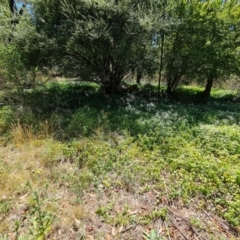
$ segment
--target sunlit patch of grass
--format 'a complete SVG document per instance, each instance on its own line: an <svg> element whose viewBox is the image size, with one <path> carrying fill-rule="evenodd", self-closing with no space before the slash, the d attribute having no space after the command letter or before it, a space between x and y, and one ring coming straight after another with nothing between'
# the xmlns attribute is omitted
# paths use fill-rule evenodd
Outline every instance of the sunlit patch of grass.
<svg viewBox="0 0 240 240"><path fill-rule="evenodd" d="M37 145L38 141L36 140L44 139L48 138L48 139L53 137L53 130L52 123L49 123L46 119L45 121L38 123L37 127L33 125L29 125L25 123L21 124L18 120L18 123L13 125L12 126L10 132L11 139L13 143L17 146L19 146L26 143L27 142L32 145Z"/></svg>
<svg viewBox="0 0 240 240"><path fill-rule="evenodd" d="M33 133L31 127L27 126L23 126L18 123L17 125L13 127L11 133L12 139L15 145L20 145L26 142L27 141L35 140L36 138L36 137Z"/></svg>

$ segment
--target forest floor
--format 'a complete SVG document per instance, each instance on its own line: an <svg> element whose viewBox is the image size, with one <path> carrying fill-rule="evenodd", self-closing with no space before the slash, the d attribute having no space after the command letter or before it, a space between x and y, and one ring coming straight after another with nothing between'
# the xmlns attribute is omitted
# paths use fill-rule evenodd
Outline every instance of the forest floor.
<svg viewBox="0 0 240 240"><path fill-rule="evenodd" d="M173 97L162 97L160 101L155 97L154 87L148 86L134 95L105 96L99 93L96 87L91 85L71 85L62 83L49 85L43 88L12 93L1 94L0 127L0 240L60 239L151 240L198 239L240 239L240 106L238 98L221 90L214 90L212 96L207 102L200 99L199 89L191 87L183 88Z"/></svg>

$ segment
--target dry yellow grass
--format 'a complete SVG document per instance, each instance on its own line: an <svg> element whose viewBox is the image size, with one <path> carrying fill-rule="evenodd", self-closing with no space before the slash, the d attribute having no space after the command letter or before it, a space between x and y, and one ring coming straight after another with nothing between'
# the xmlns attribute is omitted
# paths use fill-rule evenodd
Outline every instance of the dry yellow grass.
<svg viewBox="0 0 240 240"><path fill-rule="evenodd" d="M52 218L57 220L52 225L48 232L54 231L58 228L64 228L69 229L75 226L85 216L84 207L76 201L76 197L71 195L69 189L69 185L62 181L62 176L74 175L75 170L69 162L62 162L63 144L52 139L50 135L49 126L47 122L43 125L42 131L38 135L34 134L32 128L27 126L23 126L19 123L13 127L11 132L12 142L6 146L0 146L0 202L6 203L9 207L5 209L0 209L0 234L7 234L10 238L14 233L15 225L16 221L21 220L24 215L30 219L24 228L26 233L30 227L31 218L29 209L36 205L36 200L33 193L36 192L39 196L41 203L41 211L51 214Z"/></svg>
<svg viewBox="0 0 240 240"><path fill-rule="evenodd" d="M28 142L31 144L36 144L36 142L39 142L34 140L44 139L48 138L46 139L52 138L53 133L52 124L47 121L43 121L45 122L41 122L39 128L41 130L35 131L34 132L33 126L29 126L25 124L20 124L19 122L15 125L13 125L11 131L10 130L10 135L12 139L13 144L17 146L24 144L27 142Z"/></svg>

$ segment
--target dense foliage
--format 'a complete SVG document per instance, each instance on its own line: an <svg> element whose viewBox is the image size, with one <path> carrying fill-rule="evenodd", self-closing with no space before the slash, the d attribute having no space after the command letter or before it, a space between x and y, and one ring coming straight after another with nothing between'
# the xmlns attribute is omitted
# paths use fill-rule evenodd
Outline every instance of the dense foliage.
<svg viewBox="0 0 240 240"><path fill-rule="evenodd" d="M240 8L239 2L235 0L227 1L171 1L133 1L128 0L116 1L98 0L90 1L32 0L20 10L10 11L8 6L2 5L1 24L4 29L1 34L4 44L1 44L1 59L5 59L1 65L1 69L9 78L9 72L15 72L19 67L29 72L40 71L54 71L67 77L73 77L79 80L96 82L108 93L115 93L125 78L132 74L137 73L138 84L143 74L153 74L158 72L167 79L167 92L171 93L183 80L190 82L194 80L206 82L205 96L209 96L214 80L223 80L239 74L239 30ZM9 57L13 51L17 59ZM160 65L159 70L156 69L160 58Z"/></svg>

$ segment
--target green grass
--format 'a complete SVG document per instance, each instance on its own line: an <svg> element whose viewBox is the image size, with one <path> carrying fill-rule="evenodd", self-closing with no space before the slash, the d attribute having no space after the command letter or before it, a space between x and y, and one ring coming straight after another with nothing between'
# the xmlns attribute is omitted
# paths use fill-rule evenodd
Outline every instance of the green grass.
<svg viewBox="0 0 240 240"><path fill-rule="evenodd" d="M184 206L191 206L197 201L200 210L208 211L221 217L238 229L240 224L240 106L238 102L229 101L230 97L216 91L208 103L200 101L197 88L182 88L172 99L164 99L160 102L155 98L154 91L147 95L145 90L136 96L104 96L97 92L96 86L86 85L82 86L66 85L51 85L46 88L22 93L10 99L10 105L0 108L0 130L3 135L2 139L2 150L15 148L19 149L19 160L30 154L40 162L33 172L34 164L29 160L29 166L22 168L29 172L29 179L26 175L19 186L13 185L11 191L5 189L6 193L0 203L0 214L11 216L11 209L17 206L18 201L17 192L27 192L25 183L30 182L36 196L40 197L38 191L42 192L43 183L38 180L45 175L47 183L56 186L64 186L70 196L74 196L73 204L86 204L84 200L88 193L94 195L100 201L93 212L89 211L87 215L95 214L108 226L123 228L134 225L142 225L149 226L158 220L168 221L168 206L162 206L165 198L170 202L182 202ZM52 195L57 194L57 190L53 188L44 201L40 199L30 212L44 213L43 217L48 216L56 216L48 222L54 225L54 219L64 219L66 215L63 210L59 218ZM155 200L161 203L154 202L148 212L137 211L131 203L134 195L143 196L153 191L156 193ZM2 158L8 165L0 164L0 172L5 178L14 173L14 169L8 162L6 155L2 154ZM119 202L119 196L114 193L123 191L131 196L122 206ZM159 237L153 239L165 239L153 230L145 234L145 238L150 239L150 233ZM0 179L0 188L7 188L8 181ZM14 231L14 227L6 227L2 230L4 234ZM18 227L21 234L32 234L25 228ZM34 217L29 214L29 230ZM94 239L102 234L97 232ZM107 195L109 200L101 200ZM84 235L82 228L78 227L80 232ZM38 234L41 229L34 229ZM39 226L43 223L37 219ZM83 216L86 221L89 217ZM12 198L8 200L10 193Z"/></svg>

